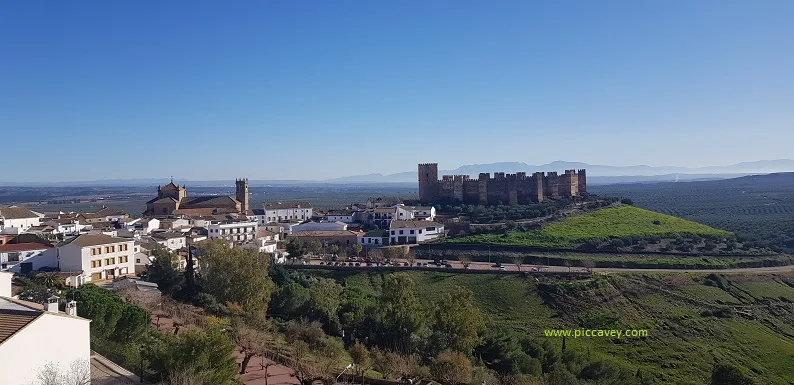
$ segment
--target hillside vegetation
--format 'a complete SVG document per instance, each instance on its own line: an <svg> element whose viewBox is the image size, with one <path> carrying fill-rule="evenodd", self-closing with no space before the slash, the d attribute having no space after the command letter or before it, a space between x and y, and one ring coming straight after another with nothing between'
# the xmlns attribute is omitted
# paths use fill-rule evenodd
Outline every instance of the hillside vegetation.
<svg viewBox="0 0 794 385"><path fill-rule="evenodd" d="M591 193L608 196L627 197L640 207L688 219L734 232L741 242L744 237L761 246L794 249L794 173L777 174L750 176L726 180L677 183L627 184L597 186L587 186Z"/></svg>
<svg viewBox="0 0 794 385"><path fill-rule="evenodd" d="M510 232L506 234L481 234L447 239L446 242L455 243L477 243L552 248L568 248L575 247L586 241L596 239L624 239L630 237L660 237L667 238L683 236L716 237L732 238L732 233L687 220L643 209L629 205L619 205L568 218L561 221L547 224L538 230Z"/></svg>
<svg viewBox="0 0 794 385"><path fill-rule="evenodd" d="M422 290L417 292L424 302L434 301L437 294L456 285L472 290L474 302L487 317L488 329L504 336L525 336L546 340L562 352L562 338L544 336L544 329L647 329L650 335L640 338L567 338L565 344L569 354L562 354L562 360L578 355L591 361L583 367L569 361L568 368L584 383L595 374L618 370L641 374L644 384L708 384L713 365L724 363L738 367L755 379L756 384L789 384L794 374L794 275L771 275L767 276L670 274L601 276L592 279L566 282L538 281L517 275L463 274L427 272L411 272L410 276ZM374 294L384 275L377 272L312 271L311 273L337 279L352 290Z"/></svg>

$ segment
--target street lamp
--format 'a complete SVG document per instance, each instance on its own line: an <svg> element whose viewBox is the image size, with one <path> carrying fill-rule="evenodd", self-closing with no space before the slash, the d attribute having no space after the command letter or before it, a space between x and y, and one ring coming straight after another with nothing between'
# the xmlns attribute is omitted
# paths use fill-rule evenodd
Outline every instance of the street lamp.
<svg viewBox="0 0 794 385"><path fill-rule="evenodd" d="M338 382L339 379L347 370L352 368L353 366L352 362L351 364L348 364L344 369L336 378L335 382Z"/></svg>

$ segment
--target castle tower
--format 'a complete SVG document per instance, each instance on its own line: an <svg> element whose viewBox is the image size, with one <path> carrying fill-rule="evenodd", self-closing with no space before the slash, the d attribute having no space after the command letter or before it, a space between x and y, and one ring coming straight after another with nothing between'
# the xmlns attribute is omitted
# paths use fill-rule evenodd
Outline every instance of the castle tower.
<svg viewBox="0 0 794 385"><path fill-rule="evenodd" d="M432 202L438 199L439 182L438 175L438 163L426 163L424 164L418 164L419 201L424 202Z"/></svg>
<svg viewBox="0 0 794 385"><path fill-rule="evenodd" d="M584 169L580 169L577 174L578 176L578 195L582 196L587 194L586 183L586 170Z"/></svg>
<svg viewBox="0 0 794 385"><path fill-rule="evenodd" d="M248 181L247 177L242 179L236 179L236 198L241 204L241 212L246 213L250 208L249 204Z"/></svg>

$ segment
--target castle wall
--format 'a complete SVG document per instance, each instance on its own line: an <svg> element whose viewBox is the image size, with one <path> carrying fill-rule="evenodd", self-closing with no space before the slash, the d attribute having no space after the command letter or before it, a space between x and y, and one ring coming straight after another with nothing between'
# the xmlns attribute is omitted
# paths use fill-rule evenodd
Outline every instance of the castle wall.
<svg viewBox="0 0 794 385"><path fill-rule="evenodd" d="M558 177L557 172L548 172L545 176L543 180L543 188L545 196L554 199L559 198L559 181Z"/></svg>
<svg viewBox="0 0 794 385"><path fill-rule="evenodd" d="M462 202L468 204L510 205L535 203L543 201L548 198L553 199L564 197L578 196L586 193L586 177L585 170L566 170L562 175L555 172L542 173L538 171L529 176L522 172L514 174L506 174L502 172L493 173L493 177L487 173L480 173L478 179L472 179L465 175L445 175L439 180L432 180L437 174L437 164L419 164L420 200L426 202L430 202L438 200Z"/></svg>
<svg viewBox="0 0 794 385"><path fill-rule="evenodd" d="M478 198L479 204L486 205L488 204L488 183L490 179L490 173L480 173L478 181Z"/></svg>
<svg viewBox="0 0 794 385"><path fill-rule="evenodd" d="M465 179L463 186L463 202L467 204L477 204L479 200L479 188L480 184L477 179Z"/></svg>

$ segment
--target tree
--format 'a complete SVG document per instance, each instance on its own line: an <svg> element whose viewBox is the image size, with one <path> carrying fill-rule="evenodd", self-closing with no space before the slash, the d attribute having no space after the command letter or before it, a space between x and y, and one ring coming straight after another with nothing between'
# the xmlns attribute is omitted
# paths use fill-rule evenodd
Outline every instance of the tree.
<svg viewBox="0 0 794 385"><path fill-rule="evenodd" d="M333 244L329 246L328 250L330 254L334 255L338 254L340 249L338 245L334 244Z"/></svg>
<svg viewBox="0 0 794 385"><path fill-rule="evenodd" d="M202 250L201 267L201 282L206 291L213 295L221 302L236 303L243 307L246 311L252 312L266 309L274 286L268 274L268 259L263 254L253 251L230 247L225 241L213 241Z"/></svg>
<svg viewBox="0 0 794 385"><path fill-rule="evenodd" d="M473 371L471 362L465 355L458 353L446 350L441 352L435 357L430 365L430 374L436 380L446 385L451 385L468 384L472 379L472 375Z"/></svg>
<svg viewBox="0 0 794 385"><path fill-rule="evenodd" d="M384 250L386 249L373 249L369 251L369 256L372 261L376 263L381 263L384 259Z"/></svg>
<svg viewBox="0 0 794 385"><path fill-rule="evenodd" d="M57 296L60 292L54 288L49 288L41 284L37 281L33 281L29 284L19 293L18 298L21 300L38 303L43 303L47 301L47 299L53 296Z"/></svg>
<svg viewBox="0 0 794 385"><path fill-rule="evenodd" d="M352 246L352 250L357 258L359 256L363 250L363 246L357 243L353 245Z"/></svg>
<svg viewBox="0 0 794 385"><path fill-rule="evenodd" d="M151 368L159 381L170 378L172 373L189 372L197 373L201 384L231 385L236 383L237 370L236 359L234 355L235 343L219 328L210 328L203 331L188 330L177 336L166 334L157 334L153 336L153 340L144 351L144 358L148 360Z"/></svg>
<svg viewBox="0 0 794 385"><path fill-rule="evenodd" d="M734 366L726 364L717 364L712 371L711 385L753 385L754 381L742 372L741 370Z"/></svg>
<svg viewBox="0 0 794 385"><path fill-rule="evenodd" d="M409 248L406 253L405 258L410 267L415 265L416 258L416 255L414 251L413 250Z"/></svg>
<svg viewBox="0 0 794 385"><path fill-rule="evenodd" d="M302 258L306 252L306 248L304 244L300 241L294 238L290 238L286 245L286 251L291 259L296 260Z"/></svg>
<svg viewBox="0 0 794 385"><path fill-rule="evenodd" d="M413 280L405 273L396 273L386 276L383 282L379 305L384 333L381 343L391 343L393 349L406 352L413 350L412 336L423 326L423 307L418 297Z"/></svg>
<svg viewBox="0 0 794 385"><path fill-rule="evenodd" d="M317 240L313 240L309 242L307 246L308 252L314 255L316 255L320 253L323 249L323 245Z"/></svg>
<svg viewBox="0 0 794 385"><path fill-rule="evenodd" d="M473 303L473 295L471 291L459 286L454 286L441 294L440 299L436 302L433 317L432 332L430 338L430 348L432 353L437 353L446 350L450 350L469 355L474 348L482 342L480 335L485 329L484 318L479 309Z"/></svg>
<svg viewBox="0 0 794 385"><path fill-rule="evenodd" d="M91 385L91 367L90 362L81 360L75 360L70 365L68 370L63 371L55 364L49 361L36 375L36 380L29 385Z"/></svg>
<svg viewBox="0 0 794 385"><path fill-rule="evenodd" d="M395 354L393 353L381 350L376 347L371 350L372 362L372 368L383 375L383 379L387 379L389 377L394 374L394 358Z"/></svg>
<svg viewBox="0 0 794 385"><path fill-rule="evenodd" d="M143 333L150 323L150 317L148 312L136 305L122 300L117 294L92 284L84 284L74 292L74 298L78 305L78 315L91 320L91 328L93 332L105 337L109 337L119 341L126 341L135 339Z"/></svg>
<svg viewBox="0 0 794 385"><path fill-rule="evenodd" d="M247 366L252 358L257 354L261 341L265 339L264 333L261 332L247 325L241 319L235 319L231 334L234 341L240 349L243 354L243 361L241 362L239 374L241 375L245 374Z"/></svg>
<svg viewBox="0 0 794 385"><path fill-rule="evenodd" d="M522 256L515 256L511 258L513 262L517 267L518 271L521 271L521 267L524 261L524 257Z"/></svg>
<svg viewBox="0 0 794 385"><path fill-rule="evenodd" d="M338 312L341 305L342 293L344 288L333 279L320 279L309 287L310 300L309 301L311 308L326 321L328 333L332 335L331 326L338 327L339 322L338 317Z"/></svg>
<svg viewBox="0 0 794 385"><path fill-rule="evenodd" d="M335 379L335 375L338 374L338 368L341 350L341 344L326 344L316 349L312 349L309 345L302 341L296 341L292 347L291 359L287 364L294 372L297 379L303 384L307 385L311 384L315 381L320 381L326 384L332 384Z"/></svg>
<svg viewBox="0 0 794 385"><path fill-rule="evenodd" d="M175 267L175 256L160 245L158 245L152 252L154 260L147 268L149 275L149 280L157 284L160 291L165 294L172 295L182 290L184 283L184 276L182 272L178 271Z"/></svg>
<svg viewBox="0 0 794 385"><path fill-rule="evenodd" d="M555 365L553 371L547 375L547 385L578 385L579 382L576 376L565 369L565 367L561 365Z"/></svg>
<svg viewBox="0 0 794 385"><path fill-rule="evenodd" d="M353 363L358 371L359 375L363 376L366 371L372 366L372 358L369 351L366 346L358 342L354 343L348 350L348 351Z"/></svg>
<svg viewBox="0 0 794 385"><path fill-rule="evenodd" d="M41 272L36 275L36 281L45 287L49 289L62 289L64 286L64 280L59 276L57 272Z"/></svg>
<svg viewBox="0 0 794 385"><path fill-rule="evenodd" d="M470 256L466 255L460 255L459 257L458 255L458 261L466 268L471 265L472 259Z"/></svg>

